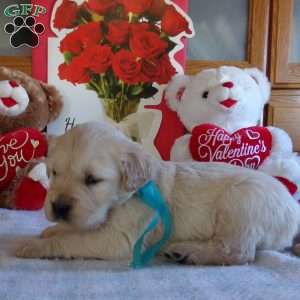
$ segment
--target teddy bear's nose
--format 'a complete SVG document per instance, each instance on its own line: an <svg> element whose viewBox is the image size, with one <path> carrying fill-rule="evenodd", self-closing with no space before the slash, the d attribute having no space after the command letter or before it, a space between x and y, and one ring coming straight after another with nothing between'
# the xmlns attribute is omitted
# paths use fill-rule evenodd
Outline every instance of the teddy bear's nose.
<svg viewBox="0 0 300 300"><path fill-rule="evenodd" d="M234 87L234 83L229 81L230 82L225 82L221 85L224 87L229 88L233 88Z"/></svg>

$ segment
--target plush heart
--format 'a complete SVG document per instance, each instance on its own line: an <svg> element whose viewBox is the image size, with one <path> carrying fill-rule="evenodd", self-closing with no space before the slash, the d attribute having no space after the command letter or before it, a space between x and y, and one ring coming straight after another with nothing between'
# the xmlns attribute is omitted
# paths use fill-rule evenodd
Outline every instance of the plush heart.
<svg viewBox="0 0 300 300"><path fill-rule="evenodd" d="M5 135L0 138L0 191L6 188L16 175L17 170L20 168L24 168L32 159L36 158L40 158L45 156L47 152L47 142L45 137L38 130L32 129L22 129Z"/></svg>
<svg viewBox="0 0 300 300"><path fill-rule="evenodd" d="M16 209L23 210L38 210L42 208L44 204L47 192L47 191L40 182L37 182L28 177L25 177L21 182L17 190L16 189L15 199L14 204L15 202Z"/></svg>
<svg viewBox="0 0 300 300"><path fill-rule="evenodd" d="M216 125L208 124L203 124L193 129L189 145L191 154L194 160L205 162L225 162L236 165L257 169L270 154L272 146L272 136L270 132L267 128L257 126L255 127L243 128L231 134Z"/></svg>

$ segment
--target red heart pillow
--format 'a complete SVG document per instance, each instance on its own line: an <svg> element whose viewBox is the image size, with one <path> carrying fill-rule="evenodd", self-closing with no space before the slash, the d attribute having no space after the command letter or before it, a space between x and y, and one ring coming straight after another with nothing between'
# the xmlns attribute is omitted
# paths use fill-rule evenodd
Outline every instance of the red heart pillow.
<svg viewBox="0 0 300 300"><path fill-rule="evenodd" d="M38 210L42 208L46 197L47 191L40 182L33 181L31 178L25 177L21 182L16 192L15 199L15 203L16 209L29 210Z"/></svg>
<svg viewBox="0 0 300 300"><path fill-rule="evenodd" d="M264 127L252 127L240 129L232 134L217 126L212 124L203 124L193 129L189 145L191 154L194 160L204 162L223 162L255 169L257 169L270 154L272 146L272 136L269 130Z"/></svg>
<svg viewBox="0 0 300 300"><path fill-rule="evenodd" d="M16 175L16 170L19 168L24 168L32 159L36 158L40 158L45 156L47 152L47 141L44 135L37 130L33 129L22 129L10 133L0 137L0 191L6 188Z"/></svg>

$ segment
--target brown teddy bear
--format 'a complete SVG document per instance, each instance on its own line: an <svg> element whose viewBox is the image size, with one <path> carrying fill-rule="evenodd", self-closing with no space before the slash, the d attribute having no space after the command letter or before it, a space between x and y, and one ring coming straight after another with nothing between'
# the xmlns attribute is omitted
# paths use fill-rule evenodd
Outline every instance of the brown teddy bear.
<svg viewBox="0 0 300 300"><path fill-rule="evenodd" d="M34 79L21 71L14 70L4 67L0 67L0 207L32 210L36 209L40 209L43 205L46 192L47 178L45 165L42 163L47 151L47 141L46 136L42 132L46 127L48 123L56 119L59 115L62 109L63 104L61 96L55 87Z"/></svg>

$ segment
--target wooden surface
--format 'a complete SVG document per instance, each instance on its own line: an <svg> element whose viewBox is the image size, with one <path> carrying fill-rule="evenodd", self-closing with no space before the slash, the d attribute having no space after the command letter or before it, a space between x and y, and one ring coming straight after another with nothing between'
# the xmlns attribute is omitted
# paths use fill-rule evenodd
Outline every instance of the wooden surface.
<svg viewBox="0 0 300 300"><path fill-rule="evenodd" d="M0 66L5 66L11 68L17 69L31 75L31 57L29 56L0 56Z"/></svg>
<svg viewBox="0 0 300 300"><path fill-rule="evenodd" d="M289 58L290 46L292 45L293 31L293 20L294 0L273 0L271 9L272 13L270 48L270 63L269 65L270 77L275 88L300 88L300 63L289 63Z"/></svg>
<svg viewBox="0 0 300 300"><path fill-rule="evenodd" d="M253 0L249 2L249 15L248 38L248 61L251 66L257 67L266 72L267 64L268 46L269 28L269 24L270 0Z"/></svg>
<svg viewBox="0 0 300 300"><path fill-rule="evenodd" d="M189 74L193 74L197 73L202 70L208 68L213 68L218 67L224 65L229 65L241 67L249 67L253 66L265 71L267 66L268 41L269 23L270 0L249 0L248 30L248 39L246 52L247 52L247 61L200 61L202 60L193 61L189 60L187 63L186 72Z"/></svg>
<svg viewBox="0 0 300 300"><path fill-rule="evenodd" d="M284 129L291 137L293 141L294 147L294 151L300 152L300 94L300 90L284 89L286 90L273 90L271 99L270 103L268 107L267 122L270 125Z"/></svg>
<svg viewBox="0 0 300 300"><path fill-rule="evenodd" d="M226 65L231 66L235 66L239 67L244 68L251 66L248 62L244 61L196 61L188 60L186 63L186 73L190 75L191 75L195 74L204 69L211 68L218 68L218 67Z"/></svg>

